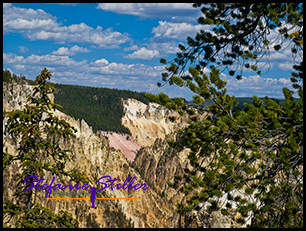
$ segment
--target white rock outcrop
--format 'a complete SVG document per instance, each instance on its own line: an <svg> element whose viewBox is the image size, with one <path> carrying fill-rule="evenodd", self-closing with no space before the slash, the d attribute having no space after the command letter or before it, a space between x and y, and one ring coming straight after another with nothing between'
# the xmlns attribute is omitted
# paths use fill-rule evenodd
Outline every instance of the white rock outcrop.
<svg viewBox="0 0 306 231"><path fill-rule="evenodd" d="M155 103L150 103L147 105L141 102L134 99L123 100L124 112L125 114L122 119L122 124L129 129L132 135L142 147L148 146L152 145L157 138L164 139L166 135L171 133L175 131L179 128L183 128L186 124L187 118L186 116L178 118L175 122L171 122L168 118L170 116L175 116L179 117L177 112L169 110L165 107Z"/></svg>

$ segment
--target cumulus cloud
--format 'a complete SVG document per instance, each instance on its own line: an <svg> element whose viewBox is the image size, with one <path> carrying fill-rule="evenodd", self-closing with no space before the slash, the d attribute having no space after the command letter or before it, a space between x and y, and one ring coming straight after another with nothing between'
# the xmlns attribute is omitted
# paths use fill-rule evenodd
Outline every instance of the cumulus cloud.
<svg viewBox="0 0 306 231"><path fill-rule="evenodd" d="M96 8L106 11L110 11L119 14L124 14L138 16L144 18L158 18L163 19L170 18L174 20L179 20L192 21L195 23L197 18L201 15L200 10L192 7L192 4L188 3L119 3L121 4L115 3L99 3Z"/></svg>
<svg viewBox="0 0 306 231"><path fill-rule="evenodd" d="M17 56L16 54L10 53L3 53L3 63L6 64L13 64L14 67L18 69L17 65L21 65L25 66L30 70L36 70L45 67L54 67L56 66L61 67L65 67L74 68L85 64L87 61L84 60L80 62L75 61L67 56L51 55L53 54L39 55L33 54L25 58L24 56Z"/></svg>
<svg viewBox="0 0 306 231"><path fill-rule="evenodd" d="M97 60L93 63L105 65L109 64L108 60L107 60L103 58L98 60Z"/></svg>
<svg viewBox="0 0 306 231"><path fill-rule="evenodd" d="M91 62L88 66L88 70L90 70L90 72L94 72L98 74L108 75L111 74L116 76L116 79L118 76L122 76L122 78L126 78L131 76L136 77L142 77L147 76L156 77L160 76L161 72L163 71L163 67L161 66L155 66L153 67L151 66L138 63L134 64L126 64L113 62L109 63L107 60L103 59L99 60L94 61L96 62Z"/></svg>
<svg viewBox="0 0 306 231"><path fill-rule="evenodd" d="M290 79L280 78L280 79L265 77L261 77L258 75L254 75L246 77L244 75L241 80L237 80L236 78L228 76L223 76L222 79L227 81L228 94L237 96L238 97L251 97L256 94L258 97L262 97L266 96L278 98L284 98L282 91L282 88L285 87L292 89L292 84ZM251 92L254 94L250 95L250 93Z"/></svg>
<svg viewBox="0 0 306 231"><path fill-rule="evenodd" d="M66 47L62 47L58 48L58 50L52 52L51 54L57 55L61 55L72 56L78 53L88 53L92 50L90 50L86 48L80 47L78 45L74 45L74 46L70 48Z"/></svg>
<svg viewBox="0 0 306 231"><path fill-rule="evenodd" d="M118 48L120 44L130 41L130 36L126 33L123 34L112 30L112 28L104 29L99 26L95 29L83 23L78 24L74 24L67 26L63 26L57 22L57 18L41 9L36 10L11 6L3 9L3 33L17 32L22 34L30 40L53 40L58 43L76 42L83 43L90 43L96 45L97 48Z"/></svg>
<svg viewBox="0 0 306 231"><path fill-rule="evenodd" d="M281 62L283 63L279 63L277 64L278 68L279 68L284 71L294 71L293 67L293 63L291 62Z"/></svg>
<svg viewBox="0 0 306 231"><path fill-rule="evenodd" d="M12 3L3 3L3 8L7 8L12 6Z"/></svg>
<svg viewBox="0 0 306 231"><path fill-rule="evenodd" d="M57 18L46 12L40 9L37 10L22 8L11 6L12 7L7 7L3 9L3 31L4 33L11 32L15 32L19 30L31 30L44 28L48 30L52 28L53 27L58 27L58 24L56 22Z"/></svg>
<svg viewBox="0 0 306 231"><path fill-rule="evenodd" d="M148 91L146 84L155 84L158 82L163 71L163 66L155 66L145 65L140 63L130 64L111 62L104 58L98 59L89 63L87 60L77 61L68 56L50 54L44 55L31 55L27 57L21 56L11 53L3 53L3 64L11 69L15 72L20 72L30 79L34 79L40 71L45 67L49 69L53 75L52 80L58 83L65 83L76 82L80 85L107 87L112 88L115 86L119 89L127 89L143 91Z"/></svg>
<svg viewBox="0 0 306 231"><path fill-rule="evenodd" d="M159 51L155 50L148 50L147 48L143 47L142 48L134 52L133 53L123 57L125 58L132 59L136 59L149 60L160 56L160 55Z"/></svg>
<svg viewBox="0 0 306 231"><path fill-rule="evenodd" d="M153 38L156 39L164 38L169 39L173 39L186 41L187 36L189 36L194 37L198 31L199 32L202 28L208 30L212 27L208 26L198 25L191 25L193 24L182 22L184 23L173 23L165 21L159 21L159 25L157 27L153 27L151 32L155 34Z"/></svg>
<svg viewBox="0 0 306 231"><path fill-rule="evenodd" d="M140 63L130 64L111 62L104 58L99 59L89 62L85 60L81 61L77 61L68 56L56 55L49 54L45 55L31 55L26 57L10 53L3 53L3 64L8 67L16 73L21 73L33 80L40 70L46 67L50 70L53 76L53 81L60 83L71 83L75 82L82 85L113 88L115 86L119 89L128 89L136 91L141 91L150 92L157 94L160 92L164 92L170 95L170 97L179 96L187 99L191 99L192 95L191 91L187 88L183 89L176 86L169 86L161 88L156 88L156 83L161 80L161 74L164 70L163 66L155 66L145 65ZM292 89L292 85L289 78L274 78L262 77L258 75L252 75L247 77L243 76L241 80L226 75L221 72L221 78L227 82L228 94L240 97L251 97L255 95L262 97L266 96L278 98L283 98L282 90L283 86ZM206 68L205 73L210 72Z"/></svg>
<svg viewBox="0 0 306 231"><path fill-rule="evenodd" d="M19 62L23 60L25 58L22 56L18 56L12 53L3 53L3 62L4 64L7 63L9 64L12 63L14 64Z"/></svg>
<svg viewBox="0 0 306 231"><path fill-rule="evenodd" d="M166 21L159 21L159 25L152 28L152 33L155 35L149 39L147 43L143 43L141 48L139 49L137 45L130 46L124 49L126 51L137 50L131 54L124 56L124 58L135 59L150 59L167 56L169 54L175 54L180 51L178 47L178 41L186 41L187 36L194 37L198 31L206 27L201 25L197 25L195 26L189 23L174 23ZM211 27L207 27L209 29Z"/></svg>
<svg viewBox="0 0 306 231"><path fill-rule="evenodd" d="M125 47L124 50L125 51L131 51L138 50L139 49L138 45L133 45L129 47Z"/></svg>
<svg viewBox="0 0 306 231"><path fill-rule="evenodd" d="M142 44L143 47L140 48L136 45L131 46L124 49L126 51L134 51L134 52L125 56L124 57L124 58L133 59L141 59L146 60L153 59L159 57L164 57L168 55L169 54L175 54L180 51L178 47L178 43L174 41L168 42L156 42L152 41L152 42Z"/></svg>

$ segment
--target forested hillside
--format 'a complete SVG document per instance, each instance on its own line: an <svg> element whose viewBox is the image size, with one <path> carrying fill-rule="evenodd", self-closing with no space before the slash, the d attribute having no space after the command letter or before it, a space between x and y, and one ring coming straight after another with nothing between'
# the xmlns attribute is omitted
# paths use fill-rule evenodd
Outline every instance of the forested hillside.
<svg viewBox="0 0 306 231"><path fill-rule="evenodd" d="M92 87L72 85L54 84L53 85L57 91L55 95L55 103L60 105L63 107L61 111L77 119L83 119L92 127L94 131L100 130L107 131L111 131L119 133L125 133L130 134L130 131L121 124L121 119L123 116L123 106L121 102L121 98L125 99L130 98L136 99L144 103L148 104L149 100L145 97L144 93L140 93L132 91Z"/></svg>
<svg viewBox="0 0 306 231"><path fill-rule="evenodd" d="M92 127L94 131L100 130L107 131L111 131L119 133L125 133L130 134L130 131L121 124L121 119L123 116L123 106L121 102L121 98L125 99L129 98L133 98L147 104L150 102L143 93L127 90L122 90L103 88L92 87L72 85L54 84L53 85L58 92L54 96L55 103L63 106L59 110L70 116L74 117L76 119L83 119ZM3 82L11 83L12 82L24 83L34 85L34 81L26 79L26 76L18 76L14 74L12 75L9 70L3 70Z"/></svg>

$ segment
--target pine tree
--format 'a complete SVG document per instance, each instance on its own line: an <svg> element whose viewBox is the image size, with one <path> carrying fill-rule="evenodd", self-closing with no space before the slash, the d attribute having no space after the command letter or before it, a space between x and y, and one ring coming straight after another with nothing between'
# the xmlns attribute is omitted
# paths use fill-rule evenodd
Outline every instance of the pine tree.
<svg viewBox="0 0 306 231"><path fill-rule="evenodd" d="M13 217L14 222L13 227L28 228L65 227L78 227L78 221L66 212L62 210L59 214L55 214L45 207L41 206L34 196L37 192L37 188L23 192L29 186L23 182L28 176L35 176L43 178L48 171L60 179L61 183L65 183L63 179L64 176L73 182L80 182L88 183L89 181L75 168L69 171L65 170L65 164L70 161L71 151L62 149L59 145L60 141L68 140L75 135L76 129L66 122L53 115L51 110L61 106L52 103L48 95L55 92L54 87L47 83L47 79L51 79L51 74L45 67L37 77L33 95L28 97L28 103L24 110L14 110L9 112L3 111L3 119L7 120L5 127L5 131L6 135L11 137L18 148L15 155L3 151L3 171L6 171L7 167L15 163L19 163L21 173L16 174L15 180L17 188L11 188L13 191L13 197L11 201L4 201L3 211L4 227L12 227L10 221ZM34 178L30 178L27 182L33 182Z"/></svg>
<svg viewBox="0 0 306 231"><path fill-rule="evenodd" d="M213 3L209 4L195 3L196 7L204 6L201 10L204 16L199 18L198 22L204 25L215 25L213 31L219 36L213 36L210 32L202 30L196 35L195 39L187 38L189 47L179 46L182 51L166 68L166 72L162 74L162 80L166 83L174 84L181 87L186 86L194 93L193 102L199 104L212 99L214 103L207 107L207 111L214 116L199 121L195 110L188 107L181 98L170 99L166 94L162 93L155 95L147 93L146 96L151 100L178 112L182 115L188 113L191 117L188 128L179 130L181 137L179 142L168 140L169 145L179 151L187 147L191 150L188 157L192 169L186 168L183 176L176 176L170 185L189 196L187 203L178 203L177 210L182 216L193 210L200 210L207 202L206 213L210 214L214 211L220 211L224 215L228 215L231 209L242 214L235 222L244 224L248 218L252 218L252 227L303 227L303 87L297 81L302 81L303 67L303 62L294 68L300 72L292 75L292 81L299 97L297 101L293 101L293 92L283 87L283 92L286 101L281 105L266 96L264 101L253 95L253 105L245 103L243 110L232 110L238 103L235 97L227 95L226 82L221 79L218 67L223 66L232 67L235 63L239 66L239 60L243 59L243 68L251 68L255 71L259 70L256 64L268 48L270 42L265 39L270 30L278 30L284 41L291 41L294 45L291 51L295 54L303 49L303 5L298 3L267 3L261 4L225 3ZM225 195L228 201L224 207L220 206L219 199ZM209 76L204 73L202 69L211 63ZM233 195L236 191L244 192L245 198ZM282 44L276 44L273 49L279 50ZM190 66L186 75L185 68L190 62ZM202 114L204 109L198 108L197 112ZM161 63L166 64L166 60L162 58ZM235 71L229 71L230 75L234 75ZM237 79L241 79L241 74L237 74ZM246 63L249 59L253 63Z"/></svg>

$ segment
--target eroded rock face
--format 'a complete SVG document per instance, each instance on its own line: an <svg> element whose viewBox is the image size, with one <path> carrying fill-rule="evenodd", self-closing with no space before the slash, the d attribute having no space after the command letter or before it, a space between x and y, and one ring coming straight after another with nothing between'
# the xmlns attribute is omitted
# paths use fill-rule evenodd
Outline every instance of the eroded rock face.
<svg viewBox="0 0 306 231"><path fill-rule="evenodd" d="M137 152L141 147L141 145L131 136L127 134L120 134L112 132L109 132L97 131L97 135L101 137L102 137L104 136L108 138L110 147L112 147L116 149L116 150L120 150L127 159L128 161L133 162L135 158Z"/></svg>
<svg viewBox="0 0 306 231"><path fill-rule="evenodd" d="M171 133L175 133L178 129L186 126L187 122L188 116L180 117L177 112L169 110L165 107L154 103L150 103L147 105L135 99L122 100L122 103L124 107L124 115L122 119L122 124L130 130L132 136L124 134L119 134L112 132L108 132L98 131L96 134L109 137L110 146L115 148L116 150L120 150L126 157L129 161L133 162L137 152L141 147L149 147L153 145L157 139L164 140L167 135ZM178 118L175 122L171 122L168 118L170 116L175 116Z"/></svg>
<svg viewBox="0 0 306 231"><path fill-rule="evenodd" d="M3 82L3 110L10 111L24 108L27 103L27 97L31 95L32 97L32 91L33 93L34 86L28 85L23 85L15 83L9 84L5 82Z"/></svg>
<svg viewBox="0 0 306 231"><path fill-rule="evenodd" d="M175 210L174 205L182 202L186 203L186 200L192 195L187 195L186 199L180 192L168 186L168 183L173 181L175 175L184 175L184 168L192 169L188 160L189 149L178 152L174 149L170 148L167 142L168 139L177 141L177 130L186 126L187 116L181 119L179 124L173 123L167 120L167 116L177 116L177 114L168 110L161 106L152 103L146 107L143 103L130 99L124 102L126 113L122 120L124 125L130 129L133 135L137 134L142 139L137 139L144 145L137 153L134 161L132 165L152 188L160 195L170 202L172 209ZM251 219L247 219L246 224L242 225L236 221L242 215L234 209L228 215L224 215L219 211L215 211L210 214L206 213L208 203L204 204L200 211L194 211L187 214L182 222L182 226L189 227L214 228L245 227L251 223ZM239 196L246 199L254 201L254 198L251 194L251 199L236 191L231 192L233 196ZM219 207L224 208L227 201L226 194L219 200ZM200 120L204 118L207 114L202 115L204 116L199 116Z"/></svg>
<svg viewBox="0 0 306 231"><path fill-rule="evenodd" d="M147 105L141 102L134 99L128 99L123 101L124 109L125 114L122 119L122 124L129 129L132 135L138 142L142 147L153 145L154 141L159 138L161 139L165 139L165 136L175 131L180 128L183 128L187 123L187 117L185 116L177 119L174 123L168 120L168 116L178 116L178 112L168 110L168 109L158 104L154 103L150 103Z"/></svg>
<svg viewBox="0 0 306 231"><path fill-rule="evenodd" d="M174 227L179 216L174 211L167 200L150 188L146 190L116 190L106 189L97 195L97 197L110 198L142 198L139 200L106 200L96 201L96 208L90 208L91 204L90 200L46 200L44 191L39 190L37 196L34 200L51 209L51 211L56 213L63 209L68 211L73 217L79 219L81 227L90 227L94 225L88 223L89 215L101 227L118 227L127 226L129 221L136 227ZM83 120L77 120L57 110L53 114L65 120L77 129L76 138L60 143L61 147L72 150L72 160L64 167L68 170L74 167L80 169L90 179L94 182L99 178L106 175L119 178L122 182L129 176L136 176L136 183L144 183L145 181L135 169L131 167L125 156L120 152L109 146L109 140L104 137L99 137L93 133L92 128ZM32 86L16 87L15 85L11 92L10 86L4 86L3 103L6 110L21 109L25 105L26 99L31 92ZM3 173L4 190L3 193L3 201L11 200L13 191L11 190L16 186L13 179L20 170L19 163L15 163L7 168ZM4 135L3 138L3 149L12 154L16 154L16 144L9 137ZM51 182L52 176L50 173L45 175L46 182ZM87 194L83 195L79 194L84 191L79 191L74 192L81 197L91 197ZM68 188L66 197L73 197L72 192ZM53 197L60 197L55 191ZM2 124L5 126L5 119ZM22 102L21 106L17 103ZM95 186L99 187L99 183Z"/></svg>
<svg viewBox="0 0 306 231"><path fill-rule="evenodd" d="M168 201L175 205L182 198L177 191L169 187L168 183L173 181L174 175L183 175L184 173L183 169L187 167L190 168L189 161L187 157L189 152L188 148L178 153L175 149L170 148L167 142L167 139L176 139L176 133L172 133L167 135L166 135L165 139L156 139L153 145L146 147L141 148L138 152L135 160L132 165L135 169L139 171L143 178L160 194L166 197Z"/></svg>

